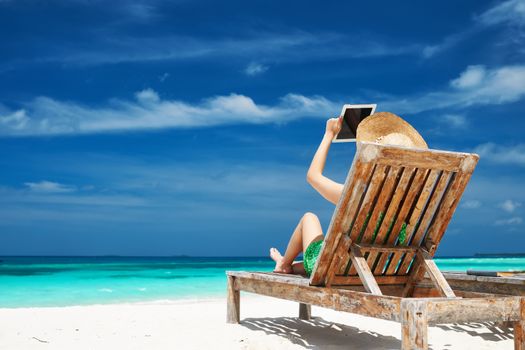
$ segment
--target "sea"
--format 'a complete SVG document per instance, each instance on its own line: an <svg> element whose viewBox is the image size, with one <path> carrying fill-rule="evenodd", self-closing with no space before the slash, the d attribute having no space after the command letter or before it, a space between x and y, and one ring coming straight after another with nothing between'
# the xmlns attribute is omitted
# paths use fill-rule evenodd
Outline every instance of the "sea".
<svg viewBox="0 0 525 350"><path fill-rule="evenodd" d="M225 296L226 284L226 270L260 271L271 271L275 264L267 257L128 257L114 256L92 257L0 257L0 308L45 307L138 302L171 301L221 298ZM470 257L436 258L436 262L441 271L491 270L502 271L525 270L525 256L492 256L490 257Z"/></svg>

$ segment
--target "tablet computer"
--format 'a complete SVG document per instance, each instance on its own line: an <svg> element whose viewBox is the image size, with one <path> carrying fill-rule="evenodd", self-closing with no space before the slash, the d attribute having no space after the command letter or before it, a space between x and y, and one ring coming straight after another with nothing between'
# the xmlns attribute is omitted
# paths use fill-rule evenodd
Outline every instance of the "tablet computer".
<svg viewBox="0 0 525 350"><path fill-rule="evenodd" d="M356 131L359 123L367 117L375 113L376 104L345 104L342 109L341 115L343 118L341 130L338 134L333 140L333 142L354 142L356 139Z"/></svg>

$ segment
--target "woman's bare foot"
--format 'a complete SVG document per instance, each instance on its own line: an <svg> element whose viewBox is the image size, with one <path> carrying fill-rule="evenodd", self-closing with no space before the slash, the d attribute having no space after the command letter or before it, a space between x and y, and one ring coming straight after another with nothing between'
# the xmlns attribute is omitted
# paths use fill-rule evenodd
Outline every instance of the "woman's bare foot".
<svg viewBox="0 0 525 350"><path fill-rule="evenodd" d="M276 263L276 265L273 272L280 273L284 273L289 274L293 272L291 265L284 265L283 262L284 259L280 252L275 248L271 248L270 251L270 256Z"/></svg>

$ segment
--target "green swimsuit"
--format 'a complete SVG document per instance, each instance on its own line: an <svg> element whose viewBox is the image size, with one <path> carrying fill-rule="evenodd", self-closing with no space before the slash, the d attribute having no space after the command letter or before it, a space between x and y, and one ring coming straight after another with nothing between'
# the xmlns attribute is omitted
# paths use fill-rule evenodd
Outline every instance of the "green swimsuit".
<svg viewBox="0 0 525 350"><path fill-rule="evenodd" d="M323 240L310 243L304 253L303 260L304 269L308 276L310 276L312 272L319 254L322 246ZM406 245L406 223L403 223L398 237L398 245ZM376 237L382 221L384 214L380 212L372 238L372 243ZM366 218L363 227L357 240L359 243L370 218L370 212ZM394 222L392 221L387 231L386 238L390 235Z"/></svg>
<svg viewBox="0 0 525 350"><path fill-rule="evenodd" d="M321 240L310 243L304 253L303 262L304 268L308 276L310 276L313 270L316 261L320 251L323 241L324 240Z"/></svg>

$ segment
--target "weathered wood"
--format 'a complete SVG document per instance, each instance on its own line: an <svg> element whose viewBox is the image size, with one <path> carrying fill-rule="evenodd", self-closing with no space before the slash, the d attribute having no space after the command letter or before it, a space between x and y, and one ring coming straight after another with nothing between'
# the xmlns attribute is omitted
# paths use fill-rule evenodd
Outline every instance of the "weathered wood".
<svg viewBox="0 0 525 350"><path fill-rule="evenodd" d="M311 318L311 305L302 303L299 303L299 319L306 320L310 320Z"/></svg>
<svg viewBox="0 0 525 350"><path fill-rule="evenodd" d="M379 296L364 292L315 286L303 286L286 283L272 282L254 278L235 277L235 288L239 290L270 296L302 303L324 307L339 311L343 311L388 320L399 321L399 312L400 298L391 296Z"/></svg>
<svg viewBox="0 0 525 350"><path fill-rule="evenodd" d="M340 270L344 263L345 262L350 260L349 250L352 242L348 235L344 234L341 238L335 252L329 267L326 273L327 275L325 281L325 286L331 286L332 282L336 275L336 272Z"/></svg>
<svg viewBox="0 0 525 350"><path fill-rule="evenodd" d="M406 246L384 245L368 244L355 244L355 246L359 247L363 253L371 251L384 252L392 252L396 251L409 252L416 252L418 249L418 247Z"/></svg>
<svg viewBox="0 0 525 350"><path fill-rule="evenodd" d="M332 286L351 285L362 285L361 277L357 276L353 276L337 275L332 278L331 284ZM394 284L399 285L404 284L408 281L408 276L374 276L375 279L378 285L383 285Z"/></svg>
<svg viewBox="0 0 525 350"><path fill-rule="evenodd" d="M437 169L455 172L463 170L464 163L464 159L472 157L472 154L465 153L451 152L433 150L400 148L398 147L382 147L375 156L375 163L392 166L405 166L408 164L415 167L427 169Z"/></svg>
<svg viewBox="0 0 525 350"><path fill-rule="evenodd" d="M516 277L497 277L475 276L468 275L461 273L442 273L451 287L455 290L460 290L485 293L497 294L525 296L525 279Z"/></svg>
<svg viewBox="0 0 525 350"><path fill-rule="evenodd" d="M226 274L233 277L251 279L256 279L271 282L285 283L300 286L309 286L309 278L300 275L288 274L282 274L270 272L259 272L237 271L226 271Z"/></svg>
<svg viewBox="0 0 525 350"><path fill-rule="evenodd" d="M355 244L350 246L351 251L350 255L353 265L356 269L359 276L366 290L371 293L377 295L382 295L381 291L370 269L359 248Z"/></svg>
<svg viewBox="0 0 525 350"><path fill-rule="evenodd" d="M519 320L519 313L520 297L498 297L475 298L430 298L426 299L427 305L429 323L435 324L444 323L476 322L493 321L491 322L511 321L515 321Z"/></svg>
<svg viewBox="0 0 525 350"><path fill-rule="evenodd" d="M410 268L409 278L405 286L403 294L404 297L408 297L412 295L415 287L423 278L425 275L425 270L422 265L422 263L418 258L417 260L417 254L414 262ZM429 255L433 257L436 247L437 246L433 246L430 248Z"/></svg>
<svg viewBox="0 0 525 350"><path fill-rule="evenodd" d="M366 229L365 224L371 225L370 220L367 220L375 204L375 200L383 185L387 172L386 166L376 166L373 173L369 186L367 187L365 196L360 207L360 209L356 219L351 228L350 235L350 239L354 242L360 242L359 238L362 232Z"/></svg>
<svg viewBox="0 0 525 350"><path fill-rule="evenodd" d="M354 240L358 243L362 243L366 244L373 243L372 238L375 242L374 232L381 216L384 216L386 204L390 202L393 195L395 186L400 178L398 176L401 170L400 168L385 168L385 175L381 184L382 185L379 189L380 193L376 197L376 202L374 206L374 210L368 210L368 208L362 208L361 210L365 212L368 217L369 215L368 223L360 240ZM381 165L377 167L381 170Z"/></svg>
<svg viewBox="0 0 525 350"><path fill-rule="evenodd" d="M327 271L329 267L335 250L343 233L347 231L351 220L353 220L354 216L358 211L358 207L369 180L368 176L373 168L373 164L369 162L364 164L362 161L364 148L358 147L354 161L344 186L342 194L335 210L322 247L312 273L310 280L310 285L322 285L326 283Z"/></svg>
<svg viewBox="0 0 525 350"><path fill-rule="evenodd" d="M427 305L426 301L406 299L401 301L401 314L402 350L428 350L428 332L427 309Z"/></svg>
<svg viewBox="0 0 525 350"><path fill-rule="evenodd" d="M435 286L442 296L449 297L455 297L455 295L448 283L435 263L432 258L427 251L422 248L417 251L417 257L421 265L423 266L433 282L434 282Z"/></svg>
<svg viewBox="0 0 525 350"><path fill-rule="evenodd" d="M427 240L432 242L434 244L439 244L444 233L449 223L451 218L455 211L468 182L471 177L473 169L472 168L469 172L457 174L453 184L450 187L443 199L442 204L443 209L437 214L432 226L428 228ZM477 159L474 159L473 162L477 162Z"/></svg>
<svg viewBox="0 0 525 350"><path fill-rule="evenodd" d="M519 316L520 314L519 320L514 322L513 327L514 325L514 346L515 350L525 350L525 298L520 298L520 303L519 310L520 308Z"/></svg>
<svg viewBox="0 0 525 350"><path fill-rule="evenodd" d="M397 217L401 206L409 190L409 186L415 174L415 168L405 168L386 213L377 235L375 243L383 244L391 246L395 244L399 232L395 232L393 229L389 230L394 222L397 222ZM379 255L378 261L374 270L374 274L378 275L382 274L388 259L389 255L384 253Z"/></svg>
<svg viewBox="0 0 525 350"><path fill-rule="evenodd" d="M235 289L235 277L231 276L227 276L228 281L227 284L227 323L233 323L235 324L240 322L240 291Z"/></svg>

